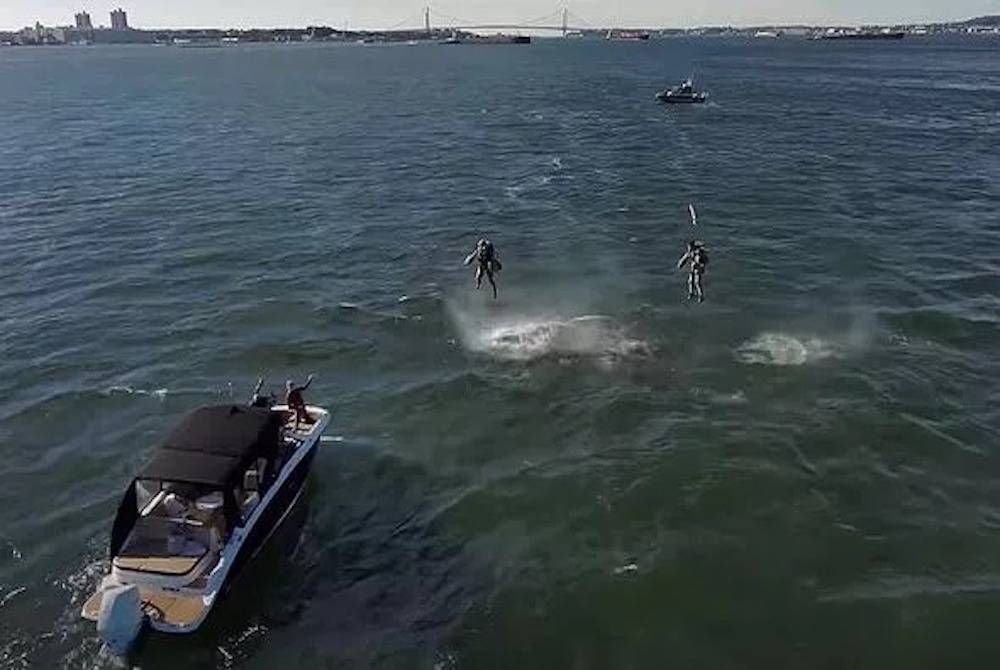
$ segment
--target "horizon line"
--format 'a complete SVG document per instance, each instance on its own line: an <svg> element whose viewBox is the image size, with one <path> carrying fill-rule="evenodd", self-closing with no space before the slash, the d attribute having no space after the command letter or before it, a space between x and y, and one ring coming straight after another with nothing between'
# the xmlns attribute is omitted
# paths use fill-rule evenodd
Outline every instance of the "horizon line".
<svg viewBox="0 0 1000 670"><path fill-rule="evenodd" d="M1000 14L984 14L967 18L881 22L807 22L803 21L783 23L766 22L758 23L725 23L682 26L618 25L606 25L582 28L584 30L647 30L651 31L674 30L776 28L878 27L945 25L965 23L983 18L1000 17ZM338 25L318 22L299 26L198 26L171 27L167 26L150 27L130 26L126 30L144 31L171 30L181 31L186 30L238 30L242 31L257 30L301 30L311 28L328 28L341 32L355 33L370 32L401 32L424 31L423 26L401 27L342 27ZM17 28L0 28L0 32L10 32L15 33L27 28L34 28L34 24ZM77 29L75 25L67 24L47 26L41 23L42 27ZM431 26L431 30L444 30L453 29L453 25ZM113 30L110 26L94 26L92 30ZM550 30L524 25L521 30ZM484 20L483 25L496 25L501 22ZM516 21L512 21L511 26L516 25ZM570 30L580 30L579 26Z"/></svg>

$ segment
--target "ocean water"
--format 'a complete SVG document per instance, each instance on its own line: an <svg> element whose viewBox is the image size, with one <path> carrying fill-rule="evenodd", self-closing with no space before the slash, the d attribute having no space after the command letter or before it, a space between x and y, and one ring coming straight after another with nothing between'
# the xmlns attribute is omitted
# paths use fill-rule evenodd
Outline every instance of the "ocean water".
<svg viewBox="0 0 1000 670"><path fill-rule="evenodd" d="M0 49L0 666L7 668L119 668L77 613L104 570L110 522L122 490L158 440L184 412L201 404L242 400L261 373L274 385L315 372L310 398L335 412L303 504L196 637L149 640L134 661L142 668L890 668L991 667L1000 660L1000 312L1000 42L985 39L848 44L795 41L664 40L646 44L551 40L526 47L243 46L221 49L124 48ZM494 239L504 264L497 303L475 288L462 259L483 233ZM706 303L689 304L675 263L692 235L707 241ZM691 74L711 93L705 106L666 108L653 103L654 92ZM699 210L696 230L686 220L689 201Z"/></svg>

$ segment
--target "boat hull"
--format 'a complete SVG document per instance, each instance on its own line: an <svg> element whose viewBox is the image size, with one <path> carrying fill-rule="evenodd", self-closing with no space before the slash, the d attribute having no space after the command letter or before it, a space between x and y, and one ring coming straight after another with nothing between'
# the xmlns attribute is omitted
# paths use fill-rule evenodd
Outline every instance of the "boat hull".
<svg viewBox="0 0 1000 670"><path fill-rule="evenodd" d="M296 465L275 496L244 541L223 584L221 592L225 594L245 564L262 549L273 533L277 531L302 491L311 470L311 465L315 457L319 442L318 437L309 450Z"/></svg>
<svg viewBox="0 0 1000 670"><path fill-rule="evenodd" d="M706 102L707 98L707 95L690 96L678 96L661 93L656 96L657 100L666 104L700 104Z"/></svg>

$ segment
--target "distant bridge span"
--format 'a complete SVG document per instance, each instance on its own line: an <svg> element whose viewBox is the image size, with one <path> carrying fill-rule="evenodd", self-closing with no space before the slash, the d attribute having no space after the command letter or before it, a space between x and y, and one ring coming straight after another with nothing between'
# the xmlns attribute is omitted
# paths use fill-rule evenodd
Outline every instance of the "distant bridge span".
<svg viewBox="0 0 1000 670"><path fill-rule="evenodd" d="M596 29L592 25L588 25L587 21L570 13L566 7L544 16L539 17L531 21L514 21L506 23L477 23L447 14L438 10L434 10L435 16L445 19L442 23L435 22L434 30L525 30L550 31L561 32L564 36L569 32L576 32ZM431 19L432 7L426 5L421 12L422 16L423 29L429 33L433 30ZM412 27L411 17L387 29L393 31Z"/></svg>
<svg viewBox="0 0 1000 670"><path fill-rule="evenodd" d="M450 29L455 30L537 30L560 31L574 31L594 30L591 28L585 27L554 25L517 24L512 23L508 24L491 24L473 25L453 26L447 25L437 26L437 28L444 30Z"/></svg>

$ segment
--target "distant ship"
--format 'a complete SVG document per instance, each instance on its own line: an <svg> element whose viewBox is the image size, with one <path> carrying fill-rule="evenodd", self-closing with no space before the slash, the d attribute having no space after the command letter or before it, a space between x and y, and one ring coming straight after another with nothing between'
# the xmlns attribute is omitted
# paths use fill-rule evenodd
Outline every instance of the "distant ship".
<svg viewBox="0 0 1000 670"><path fill-rule="evenodd" d="M859 29L853 30L840 30L831 28L825 32L818 35L815 39L834 40L894 40L901 39L905 36L905 32L892 30L888 28L884 28L880 30Z"/></svg>
<svg viewBox="0 0 1000 670"><path fill-rule="evenodd" d="M607 40L625 41L645 41L650 39L650 35L649 32L628 30L608 30L606 37Z"/></svg>
<svg viewBox="0 0 1000 670"><path fill-rule="evenodd" d="M196 38L192 39L184 38L175 38L172 42L173 45L183 48L220 48L224 45L221 39L209 38Z"/></svg>
<svg viewBox="0 0 1000 670"><path fill-rule="evenodd" d="M474 35L466 37L455 34L439 42L441 44L505 45L519 44L523 45L532 43L530 36L524 35L507 35L503 34L487 35Z"/></svg>
<svg viewBox="0 0 1000 670"><path fill-rule="evenodd" d="M531 44L531 37L526 35L518 35L496 34L494 35L480 35L469 38L468 42L472 44L489 45L506 45Z"/></svg>

